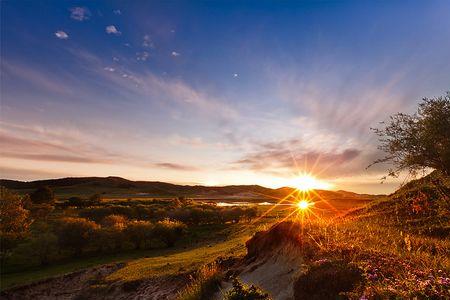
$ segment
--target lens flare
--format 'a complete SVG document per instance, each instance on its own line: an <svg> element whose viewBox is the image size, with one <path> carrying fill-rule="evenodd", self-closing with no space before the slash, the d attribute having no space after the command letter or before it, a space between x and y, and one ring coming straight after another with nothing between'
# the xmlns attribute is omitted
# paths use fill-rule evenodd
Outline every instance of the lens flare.
<svg viewBox="0 0 450 300"><path fill-rule="evenodd" d="M306 200L302 200L297 203L297 208L300 210L304 210L308 209L308 207L312 204Z"/></svg>
<svg viewBox="0 0 450 300"><path fill-rule="evenodd" d="M292 178L291 184L297 189L305 192L316 189L322 189L326 190L331 188L331 184L328 183L324 181L318 179L311 175L307 174L303 174L303 175L297 177L293 179Z"/></svg>

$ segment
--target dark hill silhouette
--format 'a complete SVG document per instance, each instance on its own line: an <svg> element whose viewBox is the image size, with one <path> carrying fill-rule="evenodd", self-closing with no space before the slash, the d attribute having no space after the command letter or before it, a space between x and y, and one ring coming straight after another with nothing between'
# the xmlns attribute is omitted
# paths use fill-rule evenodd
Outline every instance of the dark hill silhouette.
<svg viewBox="0 0 450 300"><path fill-rule="evenodd" d="M284 187L276 189L267 188L257 185L240 185L218 186L186 185L180 185L156 181L133 181L118 177L70 177L66 178L31 181L23 181L0 179L0 185L10 189L16 190L20 193L27 193L42 186L48 186L54 190L56 194L61 196L68 195L87 195L95 193L117 194L144 194L148 196L165 196L169 197L178 196L196 197L203 198L233 197L243 199L268 199L281 198L295 191L290 187ZM364 200L372 200L375 196L342 191L315 190L318 196L325 198L329 200L335 199Z"/></svg>

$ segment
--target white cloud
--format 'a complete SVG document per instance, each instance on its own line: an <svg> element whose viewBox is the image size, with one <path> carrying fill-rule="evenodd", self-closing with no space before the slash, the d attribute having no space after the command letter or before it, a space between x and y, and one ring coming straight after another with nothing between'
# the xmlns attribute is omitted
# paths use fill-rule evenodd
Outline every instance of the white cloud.
<svg viewBox="0 0 450 300"><path fill-rule="evenodd" d="M171 55L175 57L180 56L180 53L176 52L177 51L172 51Z"/></svg>
<svg viewBox="0 0 450 300"><path fill-rule="evenodd" d="M68 34L66 32L59 30L54 33L55 35L58 39L62 39L64 40L69 38Z"/></svg>
<svg viewBox="0 0 450 300"><path fill-rule="evenodd" d="M89 19L91 15L91 12L85 7L74 7L70 9L71 13L71 18L78 21L83 21Z"/></svg>
<svg viewBox="0 0 450 300"><path fill-rule="evenodd" d="M116 9L118 10L113 10L113 13L117 15L121 15L122 13L120 9Z"/></svg>
<svg viewBox="0 0 450 300"><path fill-rule="evenodd" d="M235 78L237 78L239 75L236 73L234 73L233 76Z"/></svg>
<svg viewBox="0 0 450 300"><path fill-rule="evenodd" d="M113 72L116 70L114 68L110 67L105 67L104 70L109 72Z"/></svg>
<svg viewBox="0 0 450 300"><path fill-rule="evenodd" d="M110 25L105 28L106 33L110 34L119 35L122 33L113 25Z"/></svg>

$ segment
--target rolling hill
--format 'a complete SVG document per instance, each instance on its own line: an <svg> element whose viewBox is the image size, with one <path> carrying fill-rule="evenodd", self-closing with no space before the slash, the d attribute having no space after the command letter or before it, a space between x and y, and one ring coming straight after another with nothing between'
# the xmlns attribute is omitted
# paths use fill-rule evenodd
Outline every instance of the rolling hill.
<svg viewBox="0 0 450 300"><path fill-rule="evenodd" d="M215 199L220 198L237 199L279 199L293 192L294 188L285 187L274 189L264 187L257 185L204 186L198 185L179 185L155 181L133 181L118 177L72 177L66 178L32 181L28 182L4 179L0 180L0 185L18 192L24 194L42 186L48 186L53 189L56 195L61 198L75 195L84 196L98 193L110 196L176 197L181 196L204 199ZM339 191L317 190L314 197L322 197L328 200L335 200L340 199L370 201L379 196L360 194L344 191Z"/></svg>

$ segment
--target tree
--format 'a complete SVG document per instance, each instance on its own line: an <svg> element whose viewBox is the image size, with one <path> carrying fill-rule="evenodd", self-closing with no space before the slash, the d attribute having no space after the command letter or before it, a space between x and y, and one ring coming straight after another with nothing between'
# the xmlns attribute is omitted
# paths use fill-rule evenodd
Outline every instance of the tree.
<svg viewBox="0 0 450 300"><path fill-rule="evenodd" d="M25 237L28 233L31 222L29 218L29 211L23 208L23 203L21 198L16 194L3 187L0 187L0 227L1 249L3 255L16 245L16 243Z"/></svg>
<svg viewBox="0 0 450 300"><path fill-rule="evenodd" d="M102 198L100 194L95 194L91 196L90 196L88 201L90 206L95 206L100 204L102 200Z"/></svg>
<svg viewBox="0 0 450 300"><path fill-rule="evenodd" d="M74 196L75 197L70 197L67 202L67 206L81 207L84 206L85 202L82 198Z"/></svg>
<svg viewBox="0 0 450 300"><path fill-rule="evenodd" d="M58 249L57 246L58 239L53 233L49 232L42 232L37 235L30 238L29 240L22 244L20 244L14 252L24 257L29 258L35 258L40 265L48 265L49 263L56 254Z"/></svg>
<svg viewBox="0 0 450 300"><path fill-rule="evenodd" d="M186 228L185 224L179 221L172 221L166 218L165 220L157 222L154 227L154 236L161 241L168 247L173 247L176 241L180 239L184 232Z"/></svg>
<svg viewBox="0 0 450 300"><path fill-rule="evenodd" d="M135 247L135 249L140 249L141 247L146 241L151 240L152 235L154 226L153 225L153 224L147 221L133 221L135 222L130 222L124 230L125 235L131 242Z"/></svg>
<svg viewBox="0 0 450 300"><path fill-rule="evenodd" d="M388 170L388 176L396 177L401 171L406 170L413 175L431 168L440 171L447 176L450 176L450 91L444 96L433 98L424 98L419 105L417 112L411 115L401 113L391 116L389 122L381 129L377 128L373 129L380 138L379 140L381 144L378 148L386 153L386 156L377 160L368 167L380 163L391 163L393 167Z"/></svg>
<svg viewBox="0 0 450 300"><path fill-rule="evenodd" d="M74 250L74 254L77 256L81 255L82 251L89 243L95 235L95 231L99 226L95 222L82 218L63 218L57 228L57 232L58 240L59 244L63 247L69 248Z"/></svg>
<svg viewBox="0 0 450 300"><path fill-rule="evenodd" d="M49 187L45 186L44 187L40 187L36 190L30 195L31 201L34 205L38 205L45 204L54 205L55 201L55 196L53 192Z"/></svg>

